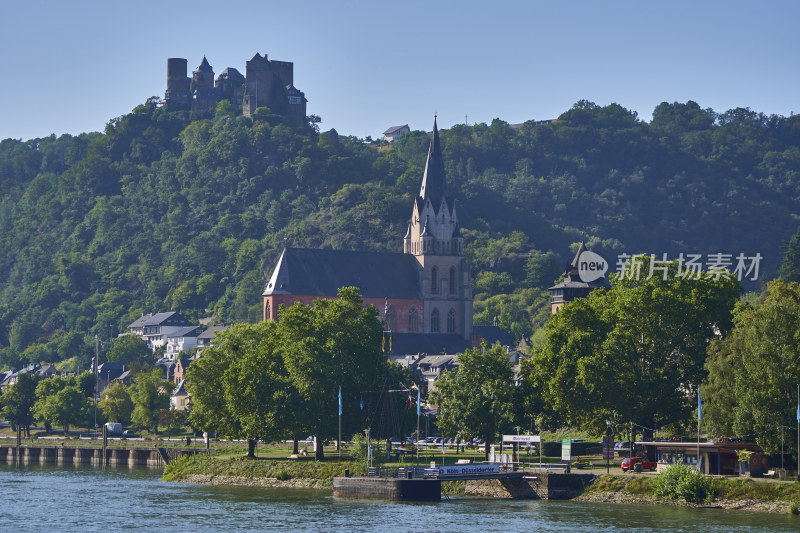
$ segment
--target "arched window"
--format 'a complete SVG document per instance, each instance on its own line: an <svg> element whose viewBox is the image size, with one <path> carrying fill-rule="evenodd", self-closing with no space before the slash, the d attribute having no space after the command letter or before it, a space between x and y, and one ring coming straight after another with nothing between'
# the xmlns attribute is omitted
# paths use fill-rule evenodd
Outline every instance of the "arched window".
<svg viewBox="0 0 800 533"><path fill-rule="evenodd" d="M395 311L393 306L389 306L386 318L387 326L387 331L395 331Z"/></svg>
<svg viewBox="0 0 800 533"><path fill-rule="evenodd" d="M417 332L417 324L418 322L417 311L415 307L411 307L409 311L409 319L408 328L409 332Z"/></svg>
<svg viewBox="0 0 800 533"><path fill-rule="evenodd" d="M454 309L450 309L447 316L447 333L456 333L456 317Z"/></svg>
<svg viewBox="0 0 800 533"><path fill-rule="evenodd" d="M440 330L440 318L438 309L434 309L431 314L431 333L438 333Z"/></svg>
<svg viewBox="0 0 800 533"><path fill-rule="evenodd" d="M433 267L432 271L431 288L431 292L434 294L438 294L438 269L435 267Z"/></svg>
<svg viewBox="0 0 800 533"><path fill-rule="evenodd" d="M264 312L265 320L272 320L271 309L271 305L269 300L267 300L265 304L265 308Z"/></svg>
<svg viewBox="0 0 800 533"><path fill-rule="evenodd" d="M455 268L451 267L449 274L449 291L451 295L455 295L456 293L456 272Z"/></svg>

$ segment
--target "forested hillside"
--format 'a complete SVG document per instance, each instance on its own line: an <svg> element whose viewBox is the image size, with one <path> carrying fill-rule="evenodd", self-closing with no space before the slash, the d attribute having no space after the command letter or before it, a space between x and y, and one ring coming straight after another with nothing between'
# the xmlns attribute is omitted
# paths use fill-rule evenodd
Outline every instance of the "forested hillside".
<svg viewBox="0 0 800 533"><path fill-rule="evenodd" d="M104 132L0 143L0 367L30 361L88 360L93 350L92 335L109 340L141 313L175 310L190 318L212 317L216 324L260 320L263 283L284 245L400 251L414 195L418 192L428 146L426 132L411 132L389 149L331 132L318 133L315 120L295 129L265 108L250 117L238 116L226 101L207 114L165 111L151 99L127 115L110 121ZM456 197L474 280L476 322L489 324L495 315L513 337L534 332L550 314L546 288L559 276L574 244L585 236L590 247L614 263L618 253L706 253L763 254L761 280L774 278L780 265L781 247L800 226L800 117L765 116L744 108L718 114L691 102L658 105L649 124L616 103L602 108L582 100L551 124L527 123L517 130L500 120L441 132L451 194Z"/></svg>

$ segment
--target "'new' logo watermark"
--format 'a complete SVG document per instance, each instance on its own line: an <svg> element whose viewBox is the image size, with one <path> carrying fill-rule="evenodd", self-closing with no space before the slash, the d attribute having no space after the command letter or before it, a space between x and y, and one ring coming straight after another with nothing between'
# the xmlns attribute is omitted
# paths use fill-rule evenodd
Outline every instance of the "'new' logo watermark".
<svg viewBox="0 0 800 533"><path fill-rule="evenodd" d="M583 251L578 258L578 271L580 279L585 283L589 283L604 277L608 269L608 264L602 256L590 251Z"/></svg>

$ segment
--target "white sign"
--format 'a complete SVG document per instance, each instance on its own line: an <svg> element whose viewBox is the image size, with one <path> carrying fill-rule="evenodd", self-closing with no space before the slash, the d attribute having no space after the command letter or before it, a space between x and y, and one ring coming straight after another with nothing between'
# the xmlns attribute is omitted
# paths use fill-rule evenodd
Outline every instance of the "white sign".
<svg viewBox="0 0 800 533"><path fill-rule="evenodd" d="M541 437L537 435L538 436L526 435L503 435L503 443L529 444L530 443L541 443Z"/></svg>
<svg viewBox="0 0 800 533"><path fill-rule="evenodd" d="M445 475L458 475L481 474L499 473L500 464L479 464L477 465L451 465L438 467L438 473L440 476Z"/></svg>
<svg viewBox="0 0 800 533"><path fill-rule="evenodd" d="M579 277L583 282L588 283L592 282L603 277L608 269L608 262L600 255L587 250L581 253L578 259L578 269Z"/></svg>

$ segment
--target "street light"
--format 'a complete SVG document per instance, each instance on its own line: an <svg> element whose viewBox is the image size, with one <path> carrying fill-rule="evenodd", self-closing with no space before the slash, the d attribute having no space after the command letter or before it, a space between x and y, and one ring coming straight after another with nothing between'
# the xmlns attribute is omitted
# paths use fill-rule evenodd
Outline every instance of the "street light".
<svg viewBox="0 0 800 533"><path fill-rule="evenodd" d="M603 451L607 461L607 474L611 473L610 472L610 456L609 452L610 444L610 433L611 421L607 419L606 422L607 429L605 442L603 447ZM610 452L613 453L613 448Z"/></svg>

